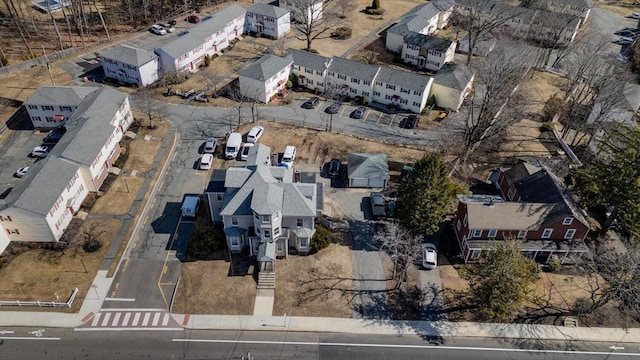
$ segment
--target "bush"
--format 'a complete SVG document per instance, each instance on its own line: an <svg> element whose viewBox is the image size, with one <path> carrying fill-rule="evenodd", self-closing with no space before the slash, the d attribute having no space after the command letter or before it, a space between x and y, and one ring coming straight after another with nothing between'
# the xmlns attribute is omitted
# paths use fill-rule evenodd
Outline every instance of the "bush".
<svg viewBox="0 0 640 360"><path fill-rule="evenodd" d="M540 131L543 132L549 132L553 131L554 127L552 123L550 122L544 122L540 127Z"/></svg>
<svg viewBox="0 0 640 360"><path fill-rule="evenodd" d="M292 72L289 77L289 82L291 82L292 86L292 87L297 88L299 85L299 81L297 76Z"/></svg>
<svg viewBox="0 0 640 360"><path fill-rule="evenodd" d="M379 9L380 7L380 0L373 0L372 2L371 9Z"/></svg>
<svg viewBox="0 0 640 360"><path fill-rule="evenodd" d="M204 66L207 67L210 65L212 59L210 55L208 54L207 54L204 59Z"/></svg>
<svg viewBox="0 0 640 360"><path fill-rule="evenodd" d="M290 80L288 80L285 85L285 86L287 89L291 89L293 85L293 82Z"/></svg>
<svg viewBox="0 0 640 360"><path fill-rule="evenodd" d="M318 251L327 247L332 241L332 234L330 230L325 227L321 225L317 225L315 229L315 233L311 240L311 245L314 249Z"/></svg>
<svg viewBox="0 0 640 360"><path fill-rule="evenodd" d="M552 272L557 272L561 270L562 266L562 265L560 261L557 257L553 257L548 263L549 270Z"/></svg>
<svg viewBox="0 0 640 360"><path fill-rule="evenodd" d="M83 246L83 250L88 253L91 253L99 250L102 246L102 242L98 239L89 239L84 242Z"/></svg>
<svg viewBox="0 0 640 360"><path fill-rule="evenodd" d="M187 245L187 253L188 255L197 259L203 259L213 252L224 248L226 241L222 226L216 226L213 231L196 230L192 235Z"/></svg>
<svg viewBox="0 0 640 360"><path fill-rule="evenodd" d="M546 101L543 109L543 113L544 121L551 121L556 114L559 115L560 119L564 118L568 109L568 105L564 100L557 96L553 95Z"/></svg>
<svg viewBox="0 0 640 360"><path fill-rule="evenodd" d="M341 27L337 29L332 33L332 37L336 39L343 40L349 39L352 35L352 29L347 27Z"/></svg>

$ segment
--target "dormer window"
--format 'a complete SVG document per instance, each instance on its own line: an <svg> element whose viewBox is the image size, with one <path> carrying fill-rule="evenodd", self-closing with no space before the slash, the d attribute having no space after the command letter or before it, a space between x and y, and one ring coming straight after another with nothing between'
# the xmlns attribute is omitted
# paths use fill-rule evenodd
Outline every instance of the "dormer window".
<svg viewBox="0 0 640 360"><path fill-rule="evenodd" d="M573 220L573 218L571 217L567 217L563 219L563 223L561 224L566 225L571 225Z"/></svg>

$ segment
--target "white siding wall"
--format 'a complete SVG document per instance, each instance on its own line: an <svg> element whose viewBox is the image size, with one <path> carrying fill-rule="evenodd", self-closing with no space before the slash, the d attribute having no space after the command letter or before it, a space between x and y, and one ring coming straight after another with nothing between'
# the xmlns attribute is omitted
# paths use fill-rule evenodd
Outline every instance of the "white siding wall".
<svg viewBox="0 0 640 360"><path fill-rule="evenodd" d="M321 93L323 92L325 83L326 70L320 72L312 69L308 69L304 67L294 65L292 69L293 73L298 77L299 85L304 86L312 90L319 88ZM301 78L302 75L305 78Z"/></svg>
<svg viewBox="0 0 640 360"><path fill-rule="evenodd" d="M158 73L159 71L159 59L155 59L139 67L140 81L140 85L145 86L153 83L159 79Z"/></svg>
<svg viewBox="0 0 640 360"><path fill-rule="evenodd" d="M59 115L64 116L65 120L76 110L77 106L65 105L35 104L26 105L26 109L32 122L33 126L37 129L51 129L65 124L65 121L54 121L54 116Z"/></svg>
<svg viewBox="0 0 640 360"><path fill-rule="evenodd" d="M458 90L433 83L431 87L431 95L434 95L438 106L451 109L457 111L460 107L464 99L465 94L469 91L471 87L472 81L467 86L463 92Z"/></svg>
<svg viewBox="0 0 640 360"><path fill-rule="evenodd" d="M363 96L367 102L371 101L373 94L373 83L368 80L354 78L350 76L328 71L325 83L325 90L332 92L335 94L340 94L351 97L359 96Z"/></svg>
<svg viewBox="0 0 640 360"><path fill-rule="evenodd" d="M288 13L278 19L277 24L277 31L276 38L279 38L289 33L290 31L290 14Z"/></svg>
<svg viewBox="0 0 640 360"><path fill-rule="evenodd" d="M373 100L385 104L392 104L415 113L420 113L426 105L431 85L433 81L432 79L426 89L417 91L404 88L398 85L384 83L377 81L375 83Z"/></svg>
<svg viewBox="0 0 640 360"><path fill-rule="evenodd" d="M85 184L81 176L79 170L63 192L54 206L46 217L46 221L50 225L52 233L54 234L55 240L59 240L67 226L72 219L74 213L78 211L83 201L89 193L88 188Z"/></svg>
<svg viewBox="0 0 640 360"><path fill-rule="evenodd" d="M54 235L48 222L44 217L21 209L12 208L8 208L0 212L2 219L1 225L2 229L2 235L0 235L0 248L6 240L13 241L53 242L57 240Z"/></svg>
<svg viewBox="0 0 640 360"><path fill-rule="evenodd" d="M159 62L157 58L139 67L137 67L121 63L118 59L109 59L101 56L101 63L106 76L123 82L145 86L150 84L158 80L158 70Z"/></svg>
<svg viewBox="0 0 640 360"><path fill-rule="evenodd" d="M261 102L266 103L270 99L267 95L266 83L255 79L240 75L238 78L239 80L239 87L241 94L254 99Z"/></svg>

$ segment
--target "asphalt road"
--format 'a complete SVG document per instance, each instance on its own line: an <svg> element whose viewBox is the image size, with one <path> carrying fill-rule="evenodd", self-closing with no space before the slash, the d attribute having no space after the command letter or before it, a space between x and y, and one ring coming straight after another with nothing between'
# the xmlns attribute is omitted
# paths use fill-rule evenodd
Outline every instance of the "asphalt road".
<svg viewBox="0 0 640 360"><path fill-rule="evenodd" d="M116 359L120 360L159 359L240 359L250 353L254 360L315 359L347 360L360 359L472 359L481 360L522 359L623 359L640 357L637 344L580 343L576 342L511 342L489 339L424 339L417 336L383 335L360 335L276 332L205 331L103 332L75 332L64 329L41 329L40 336L34 330L17 328L3 331L14 331L10 334L0 335L0 353L3 359L19 359L23 360L40 359Z"/></svg>

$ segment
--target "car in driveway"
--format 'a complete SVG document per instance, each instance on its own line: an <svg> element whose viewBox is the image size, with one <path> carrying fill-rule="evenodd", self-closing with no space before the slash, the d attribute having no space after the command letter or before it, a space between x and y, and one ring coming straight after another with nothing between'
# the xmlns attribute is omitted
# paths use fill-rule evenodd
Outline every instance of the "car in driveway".
<svg viewBox="0 0 640 360"><path fill-rule="evenodd" d="M422 246L422 265L424 269L431 270L437 268L437 249L435 245L431 243L424 243Z"/></svg>
<svg viewBox="0 0 640 360"><path fill-rule="evenodd" d="M247 160L251 149L251 148L256 145L253 143L245 143L242 148L240 156L240 160L245 161Z"/></svg>
<svg viewBox="0 0 640 360"><path fill-rule="evenodd" d="M342 103L337 101L334 101L330 106L325 109L325 112L331 114L336 114L340 111L342 107Z"/></svg>
<svg viewBox="0 0 640 360"><path fill-rule="evenodd" d="M614 41L615 44L622 45L629 45L634 43L632 42L636 41L632 38L626 37L622 36L624 37L620 37Z"/></svg>
<svg viewBox="0 0 640 360"><path fill-rule="evenodd" d="M366 109L365 107L359 107L351 113L351 117L355 119L362 119L364 116Z"/></svg>
<svg viewBox="0 0 640 360"><path fill-rule="evenodd" d="M25 166L17 170L14 174L14 176L18 178L22 178L25 174L26 175L29 169L29 166Z"/></svg>
<svg viewBox="0 0 640 360"><path fill-rule="evenodd" d="M164 36L165 35L167 34L167 30L160 25L156 24L155 24L150 27L150 31L155 34Z"/></svg>
<svg viewBox="0 0 640 360"><path fill-rule="evenodd" d="M330 161L329 170L329 176L332 178L336 178L340 176L341 160L339 159L335 158Z"/></svg>
<svg viewBox="0 0 640 360"><path fill-rule="evenodd" d="M49 146L47 146L41 145L43 146L38 146L34 148L30 154L30 157L38 158L41 159L46 157L51 149Z"/></svg>
<svg viewBox="0 0 640 360"><path fill-rule="evenodd" d="M217 139L215 138L208 138L206 142L204 148L204 152L207 153L214 153L217 146Z"/></svg>
<svg viewBox="0 0 640 360"><path fill-rule="evenodd" d="M157 25L159 25L165 29L167 33L171 33L175 32L175 28L171 25L169 24L161 23Z"/></svg>
<svg viewBox="0 0 640 360"><path fill-rule="evenodd" d="M196 15L189 15L186 19L189 23L196 24L200 22L200 18Z"/></svg>
<svg viewBox="0 0 640 360"><path fill-rule="evenodd" d="M42 142L47 143L56 143L60 141L60 140L66 132L66 128L62 127L59 127L49 132Z"/></svg>
<svg viewBox="0 0 640 360"><path fill-rule="evenodd" d="M314 109L318 104L320 100L318 97L313 97L309 99L302 104L301 107L305 109Z"/></svg>
<svg viewBox="0 0 640 360"><path fill-rule="evenodd" d="M383 195L379 192L372 192L370 195L370 199L372 214L372 216L374 219L386 217L386 208L385 201Z"/></svg>
<svg viewBox="0 0 640 360"><path fill-rule="evenodd" d="M209 153L208 153L206 154L205 154L201 157L199 167L202 170L210 170L213 162L213 155Z"/></svg>
<svg viewBox="0 0 640 360"><path fill-rule="evenodd" d="M264 132L264 128L260 126L256 126L251 129L247 135L247 142L250 143L257 143L263 134Z"/></svg>
<svg viewBox="0 0 640 360"><path fill-rule="evenodd" d="M403 119L400 123L400 127L406 129L412 129L416 128L419 122L419 117L415 115L409 115L409 116Z"/></svg>

